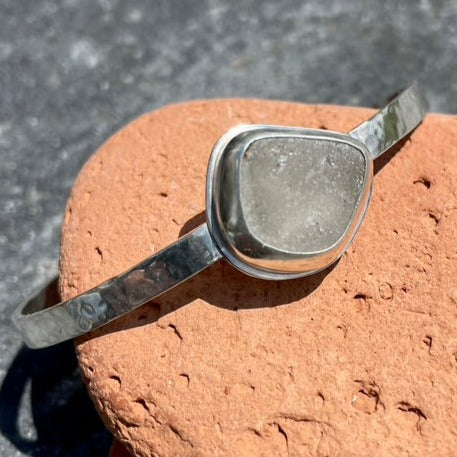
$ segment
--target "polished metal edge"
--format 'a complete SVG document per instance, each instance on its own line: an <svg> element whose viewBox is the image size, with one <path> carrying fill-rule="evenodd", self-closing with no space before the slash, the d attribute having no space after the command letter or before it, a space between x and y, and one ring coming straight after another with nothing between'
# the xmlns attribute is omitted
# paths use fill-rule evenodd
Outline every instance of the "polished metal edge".
<svg viewBox="0 0 457 457"><path fill-rule="evenodd" d="M33 348L39 348L49 346L82 335L126 314L200 272L221 258L222 254L215 245L209 233L207 225L203 224L174 243L146 259L126 272L105 282L90 290L69 300L46 308L43 294L39 294L21 306L13 316L13 321L22 334L27 345Z"/></svg>
<svg viewBox="0 0 457 457"><path fill-rule="evenodd" d="M371 189L373 168L371 157L364 144L346 134L324 130L267 125L248 125L237 127L227 132L215 145L209 162L207 177L207 222L211 233L219 248L232 265L248 275L267 280L285 280L307 276L321 271L340 257L352 239L363 219ZM239 136L244 136L245 140L237 152L235 160L239 160L252 143L261 139L272 138L297 137L346 143L359 150L362 154L366 162L365 173L362 190L350 223L341 237L334 245L325 250L311 253L293 253L277 249L264 243L251 234L252 239L256 239L261 248L269 253L270 259L252 259L245 255L236 248L224 234L217 199L218 191L217 187L219 183L217 178L223 156L231 142ZM237 205L240 210L238 217L243 219L239 194L232 189L227 193L238 198ZM288 262L280 259L285 257L289 257Z"/></svg>
<svg viewBox="0 0 457 457"><path fill-rule="evenodd" d="M421 92L416 82L403 91L389 103L372 117L358 126L348 134L365 144L374 160L416 128L422 121L427 111L427 103Z"/></svg>

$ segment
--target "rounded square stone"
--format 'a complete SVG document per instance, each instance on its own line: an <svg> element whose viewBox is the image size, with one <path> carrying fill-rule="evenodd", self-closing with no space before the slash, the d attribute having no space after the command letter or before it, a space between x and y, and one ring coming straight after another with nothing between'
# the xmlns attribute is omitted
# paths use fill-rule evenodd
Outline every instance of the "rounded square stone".
<svg viewBox="0 0 457 457"><path fill-rule="evenodd" d="M356 212L364 184L367 162L361 151L350 144L326 139L295 137L275 137L261 139L251 143L242 156L240 163L240 193L241 207L245 222L252 236L262 243L279 250L295 253L309 253L330 250L344 235Z"/></svg>

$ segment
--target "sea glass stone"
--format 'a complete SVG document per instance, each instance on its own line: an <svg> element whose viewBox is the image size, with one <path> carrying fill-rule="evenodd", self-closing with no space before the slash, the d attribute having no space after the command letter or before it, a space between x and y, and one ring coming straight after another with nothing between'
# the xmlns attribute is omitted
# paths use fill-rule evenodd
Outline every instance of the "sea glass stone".
<svg viewBox="0 0 457 457"><path fill-rule="evenodd" d="M344 236L356 213L363 188L367 164L362 152L350 144L338 141L314 138L288 137L271 137L257 140L250 144L241 158L239 173L241 207L245 222L251 234L261 243L282 251L297 253L313 253L331 249Z"/></svg>

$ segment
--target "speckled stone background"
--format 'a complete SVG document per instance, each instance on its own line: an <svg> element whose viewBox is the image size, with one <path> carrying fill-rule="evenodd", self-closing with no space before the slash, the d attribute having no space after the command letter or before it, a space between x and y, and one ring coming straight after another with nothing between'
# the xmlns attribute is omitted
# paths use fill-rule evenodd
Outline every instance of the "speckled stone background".
<svg viewBox="0 0 457 457"><path fill-rule="evenodd" d="M10 323L10 314L16 305L53 276L57 270L60 228L65 203L76 174L89 155L111 134L138 114L172 102L190 99L241 96L323 103L375 106L412 79L418 79L426 91L432 111L457 113L457 4L455 0L387 1L368 0L274 1L245 0L169 1L141 2L114 0L3 0L0 7L0 456L106 456L110 441L88 400L79 375L71 343L38 352L25 349Z"/></svg>

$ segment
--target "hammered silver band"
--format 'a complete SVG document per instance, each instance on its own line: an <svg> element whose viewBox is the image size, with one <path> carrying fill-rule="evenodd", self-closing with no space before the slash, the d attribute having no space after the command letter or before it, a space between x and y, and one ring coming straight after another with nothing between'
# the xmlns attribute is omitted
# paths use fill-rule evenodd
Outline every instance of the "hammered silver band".
<svg viewBox="0 0 457 457"><path fill-rule="evenodd" d="M120 317L193 276L220 259L222 255L213 242L206 225L203 224L174 243L138 264L128 271L103 283L72 299L44 309L45 295L43 291L17 310L12 319L22 334L27 345L32 348L40 348L50 346L84 334L113 320Z"/></svg>
<svg viewBox="0 0 457 457"><path fill-rule="evenodd" d="M40 293L19 308L12 318L30 348L39 348L49 346L82 335L126 314L200 272L223 257L208 228L205 223L166 248L154 254L128 271L101 284L88 291L69 300L45 308L44 293ZM370 119L364 122L350 132L350 136L365 144L373 158L377 157L413 130L422 120L426 111L426 105L415 83L399 95Z"/></svg>
<svg viewBox="0 0 457 457"><path fill-rule="evenodd" d="M421 122L427 111L427 104L418 87L417 83L414 83L403 91L389 103L371 118L361 124L348 133L349 135L365 144L375 160L378 157L408 134Z"/></svg>

